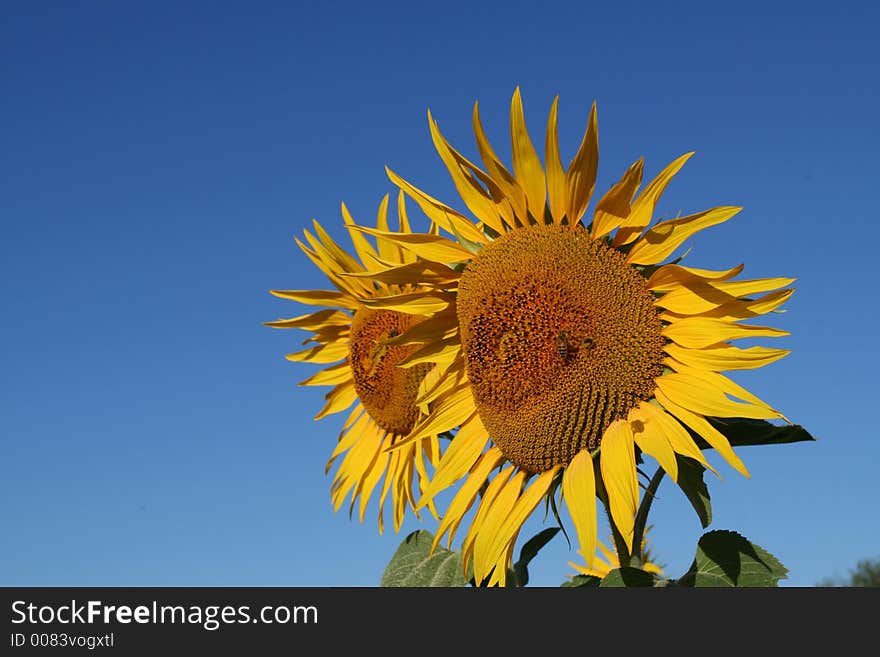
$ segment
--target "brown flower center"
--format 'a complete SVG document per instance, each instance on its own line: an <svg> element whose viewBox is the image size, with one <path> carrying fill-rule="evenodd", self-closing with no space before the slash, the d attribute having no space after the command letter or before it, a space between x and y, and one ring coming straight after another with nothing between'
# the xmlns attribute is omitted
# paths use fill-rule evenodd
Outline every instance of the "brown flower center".
<svg viewBox="0 0 880 657"><path fill-rule="evenodd" d="M569 462L582 448L596 449L606 428L642 400L649 399L655 388L654 379L661 375L664 343L659 316L643 276L626 263L624 255L603 242L592 240L582 227L538 225L508 232L485 247L467 266L459 282L457 307L466 365L477 409L491 437L509 460L527 472L538 473Z"/></svg>
<svg viewBox="0 0 880 657"><path fill-rule="evenodd" d="M416 350L420 345L391 346L386 344L386 340L399 336L411 327L423 321L422 317L389 310L360 309L355 314L352 323L349 352L349 361L357 394L369 415L381 428L395 435L405 436L412 430L418 417L418 410L415 404L422 379L430 368L429 364L422 364L409 368L401 368L396 365Z"/></svg>

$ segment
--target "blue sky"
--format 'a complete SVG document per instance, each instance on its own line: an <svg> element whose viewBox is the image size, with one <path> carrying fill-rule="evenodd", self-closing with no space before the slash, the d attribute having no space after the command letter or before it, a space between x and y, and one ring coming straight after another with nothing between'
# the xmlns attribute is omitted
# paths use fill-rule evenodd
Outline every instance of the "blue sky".
<svg viewBox="0 0 880 657"><path fill-rule="evenodd" d="M880 553L876 503L880 443L873 415L877 402L876 184L879 10L868 3L725 3L605 5L582 3L210 3L7 3L0 29L0 223L0 285L4 311L0 331L0 526L0 585L216 585L373 586L403 535L419 525L409 520L400 534L377 534L373 504L363 525L332 512L324 467L343 420L339 415L314 423L324 390L295 386L316 368L283 360L305 335L265 328L261 322L302 313L303 307L268 295L268 289L329 287L292 242L315 217L339 238L341 200L362 224L373 220L381 195L394 191L383 171L385 165L463 210L431 144L425 114L429 107L454 146L474 156L469 114L476 99L492 143L504 154L511 92L521 85L528 124L539 144L552 98L560 94L560 141L565 161L575 153L593 99L598 103L601 157L598 190L603 190L641 155L651 176L684 151L697 151L664 196L659 212L666 216L728 204L745 206L738 218L691 239L690 265L720 269L745 262L747 277L797 276L797 292L773 323L793 334L772 344L794 352L780 363L735 377L819 438L816 443L740 450L753 475L748 481L711 455L724 480L711 482L715 529L736 529L778 556L791 569L788 585L811 585ZM680 492L666 483L652 512L654 550L672 575L687 569L701 528ZM534 562L532 584L556 585L572 572L565 562L575 556L560 536Z"/></svg>

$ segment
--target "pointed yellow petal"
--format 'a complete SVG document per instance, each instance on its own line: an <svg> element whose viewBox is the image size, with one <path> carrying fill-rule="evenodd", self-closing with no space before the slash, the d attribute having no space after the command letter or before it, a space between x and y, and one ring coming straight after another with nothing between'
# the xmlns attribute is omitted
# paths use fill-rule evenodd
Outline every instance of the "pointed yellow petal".
<svg viewBox="0 0 880 657"><path fill-rule="evenodd" d="M345 203L341 203L341 211L344 223L348 231L355 249L363 265L368 269L372 268L371 265L372 259L378 255L375 249L361 233L353 229L356 224Z"/></svg>
<svg viewBox="0 0 880 657"><path fill-rule="evenodd" d="M314 330L326 326L345 326L350 324L352 320L351 315L341 311L330 309L323 310L289 319L283 319L271 322L265 322L264 325L275 328L299 328L307 330Z"/></svg>
<svg viewBox="0 0 880 657"><path fill-rule="evenodd" d="M363 407L359 402L353 410L349 417L347 424L340 433L338 437L337 444L329 460L325 467L325 475L329 472L335 460L343 453L349 450L357 441L371 423L371 418L364 411Z"/></svg>
<svg viewBox="0 0 880 657"><path fill-rule="evenodd" d="M585 211L594 190L598 165L598 133L596 105L594 101L591 109L586 130L578 151L570 163L566 176L566 192L567 196L566 213L570 224L575 224L579 222Z"/></svg>
<svg viewBox="0 0 880 657"><path fill-rule="evenodd" d="M431 197L403 179L386 166L386 172L392 182L403 190L415 201L430 220L450 233L459 235L470 242L481 243L485 242L485 237L470 220L443 203Z"/></svg>
<svg viewBox="0 0 880 657"><path fill-rule="evenodd" d="M436 122L429 111L428 115L430 130L435 147L449 172L456 188L469 210L481 221L491 226L499 226L499 219L494 202L487 192L472 176L465 172L450 146L443 137Z"/></svg>
<svg viewBox="0 0 880 657"><path fill-rule="evenodd" d="M723 281L735 277L745 268L742 264L728 270L719 271L691 268L673 264L668 264L657 269L648 280L647 285L648 289L659 292L672 290L681 286L697 282Z"/></svg>
<svg viewBox="0 0 880 657"><path fill-rule="evenodd" d="M428 260L418 260L390 268L351 274L342 274L343 277L355 277L368 278L387 285L422 285L450 287L450 284L457 284L461 274L441 263Z"/></svg>
<svg viewBox="0 0 880 657"><path fill-rule="evenodd" d="M390 448L395 449L414 441L432 435L439 434L459 426L476 411L469 383L465 383L441 400L431 414L412 430L410 434L397 442Z"/></svg>
<svg viewBox="0 0 880 657"><path fill-rule="evenodd" d="M335 244L317 222L314 222L318 233L325 236L329 246L311 235L309 231L304 231L304 235L313 248L316 258L312 258L308 251L307 253L315 264L326 274L335 285L342 286L342 289L349 290L355 295L360 291L369 291L367 284L358 280L353 281L340 278L341 273L364 271L364 267Z"/></svg>
<svg viewBox="0 0 880 657"><path fill-rule="evenodd" d="M592 558L595 552L597 539L597 517L594 466L589 450L585 449L576 454L563 473L562 485L563 497L575 527L581 550L586 557L588 566L592 565Z"/></svg>
<svg viewBox="0 0 880 657"><path fill-rule="evenodd" d="M639 502L639 493L636 469L633 436L629 423L624 420L615 420L606 430L601 440L600 459L600 468L607 493L610 510L614 523L631 552L635 517Z"/></svg>
<svg viewBox="0 0 880 657"><path fill-rule="evenodd" d="M772 410L749 403L742 403L730 401L720 389L707 386L698 379L690 375L678 373L664 375L656 379L657 386L667 397L675 403L695 413L706 416L719 417L739 417L757 419L773 419L778 418L779 414Z"/></svg>
<svg viewBox="0 0 880 657"><path fill-rule="evenodd" d="M629 215L631 211L631 202L642 180L644 167L644 162L641 158L630 166L621 179L611 187L597 204L592 225L591 233L594 239L600 239L618 227Z"/></svg>
<svg viewBox="0 0 880 657"><path fill-rule="evenodd" d="M653 265L661 262L671 255L687 238L705 228L725 222L741 211L741 207L718 207L703 212L659 223L647 231L634 245L627 258L627 262L632 264Z"/></svg>
<svg viewBox="0 0 880 657"><path fill-rule="evenodd" d="M515 473L494 498L481 522L473 544L474 576L476 582L483 582L490 574L497 558L496 554L492 550L493 541L500 531L505 520L511 515L521 490L526 476L524 472L520 471Z"/></svg>
<svg viewBox="0 0 880 657"><path fill-rule="evenodd" d="M357 230L379 237L395 244L423 258L441 263L468 262L474 255L462 247L457 243L442 237L419 233L393 233L357 226ZM481 238L485 243L485 237Z"/></svg>
<svg viewBox="0 0 880 657"><path fill-rule="evenodd" d="M385 472L389 461L389 455L382 450L381 443L375 453L374 459L364 475L360 480L353 495L352 504L359 498L360 499L359 514L359 521L363 522L368 504L373 491Z"/></svg>
<svg viewBox="0 0 880 657"><path fill-rule="evenodd" d="M387 213L389 202L389 195L385 194L380 203L377 214L376 230L368 233L376 237L380 260L397 263L402 262L402 256L400 250L396 241L387 237L396 233L391 233L388 221Z"/></svg>
<svg viewBox="0 0 880 657"><path fill-rule="evenodd" d="M558 97L557 95L552 104L548 121L545 143L545 154L548 201L550 210L554 223L560 223L566 212L566 182L565 171L561 162L558 141Z"/></svg>
<svg viewBox="0 0 880 657"><path fill-rule="evenodd" d="M699 313L703 317L709 317L729 321L748 319L774 311L786 301L793 293L795 289L791 288L770 293L753 300L740 300L730 301ZM661 319L665 321L672 321L683 318L693 313L665 312L660 315ZM675 305L680 308L688 304L680 300Z"/></svg>
<svg viewBox="0 0 880 657"><path fill-rule="evenodd" d="M345 361L322 370L298 384L298 385L303 386L336 385L352 379L352 373L347 358Z"/></svg>
<svg viewBox="0 0 880 657"><path fill-rule="evenodd" d="M361 299L361 303L367 308L395 310L400 312L417 315L425 315L441 311L447 308L455 299L455 294L436 291L423 291L394 295Z"/></svg>
<svg viewBox="0 0 880 657"><path fill-rule="evenodd" d="M497 530L492 537L486 550L485 559L495 562L502 558L507 549L518 534L522 526L546 494L560 466L556 466L542 473L524 490L508 513L504 514L499 518L500 522Z"/></svg>
<svg viewBox="0 0 880 657"><path fill-rule="evenodd" d="M646 186L633 203L630 214L621 224L613 240L613 246L619 246L633 242L651 222L656 204L663 193L667 185L684 164L694 153L690 152L676 159L660 172L657 177Z"/></svg>
<svg viewBox="0 0 880 657"><path fill-rule="evenodd" d="M338 342L334 342L324 345L319 345L303 351L285 355L285 359L296 362L331 363L348 357L349 346L346 340Z"/></svg>
<svg viewBox="0 0 880 657"><path fill-rule="evenodd" d="M398 367L407 368L415 366L423 363L431 363L440 364L452 362L461 352L461 346L460 337L457 332L450 337L432 342L425 345L398 363Z"/></svg>
<svg viewBox="0 0 880 657"><path fill-rule="evenodd" d="M458 333L458 325L457 316L453 308L435 314L430 318L412 327L397 337L388 340L384 343L390 345L422 344L451 337Z"/></svg>
<svg viewBox="0 0 880 657"><path fill-rule="evenodd" d="M683 347L696 348L703 348L733 339L761 337L777 337L790 335L789 331L763 326L755 326L732 323L717 319L704 317L691 317L674 321L662 329L662 335Z"/></svg>
<svg viewBox="0 0 880 657"><path fill-rule="evenodd" d="M347 382L339 385L325 395L326 403L322 410L313 419L318 420L324 417L347 409L358 399L353 382Z"/></svg>
<svg viewBox="0 0 880 657"><path fill-rule="evenodd" d="M479 152L488 172L496 183L503 194L509 201L516 218L523 224L527 223L527 203L525 193L515 178L500 161L487 139L479 115L478 104L475 102L473 114L473 127ZM513 222L510 227L515 227L518 222Z"/></svg>
<svg viewBox="0 0 880 657"><path fill-rule="evenodd" d="M726 304L733 304L742 296L763 292L786 286L796 280L791 278L770 278L744 281L704 282L697 282L683 286L668 292L655 301L655 305L676 313L691 315L714 311Z"/></svg>
<svg viewBox="0 0 880 657"><path fill-rule="evenodd" d="M463 517L472 506L477 494L486 481L489 475L504 459L498 447L490 447L472 468L470 474L455 495L447 510L442 517L432 545L432 551L439 544L443 536L448 532L447 547L451 546L458 527Z"/></svg>
<svg viewBox="0 0 880 657"><path fill-rule="evenodd" d="M744 400L774 413L774 417L784 419L782 415L768 404L750 392L727 377L719 373L692 368L668 358L662 362L683 375L690 377L701 386L719 390L734 397Z"/></svg>
<svg viewBox="0 0 880 657"><path fill-rule="evenodd" d="M488 435L480 420L476 414L464 422L445 452L442 456L433 478L423 491L422 497L417 504L417 508L422 508L436 495L450 486L459 479L467 474L479 458L488 440Z"/></svg>
<svg viewBox="0 0 880 657"><path fill-rule="evenodd" d="M754 347L743 349L731 346L717 346L700 349L692 349L673 344L667 344L664 348L666 352L676 360L697 369L712 371L736 370L753 369L765 366L789 354L789 350Z"/></svg>
<svg viewBox="0 0 880 657"><path fill-rule="evenodd" d="M716 471L710 466L699 448L694 442L687 430L674 418L658 406L648 402L640 402L637 408L641 415L641 419L646 423L656 424L659 431L663 433L676 453L692 458L717 475Z"/></svg>
<svg viewBox="0 0 880 657"><path fill-rule="evenodd" d="M708 423L704 417L695 414L675 403L660 390L655 390L655 397L663 406L666 410L704 439L735 469L746 477L750 477L748 470L733 450L727 438Z"/></svg>
<svg viewBox="0 0 880 657"><path fill-rule="evenodd" d="M337 263L334 263L323 247L319 243L315 251L308 248L298 239L294 237L294 241L316 267L327 276L328 280L340 291L347 296L356 297L365 292L363 285L358 283L352 283L340 277L343 270L339 268ZM307 237L314 241L307 231L305 231Z"/></svg>
<svg viewBox="0 0 880 657"><path fill-rule="evenodd" d="M489 483L483 493L475 515L468 532L462 544L462 555L463 567L465 572L474 550L474 544L483 530L485 519L495 499L505 487L515 469L513 466L508 466L497 474ZM484 579L480 578L478 582Z"/></svg>
<svg viewBox="0 0 880 657"><path fill-rule="evenodd" d="M316 305L357 309L359 306L358 302L349 294L335 291L313 290L271 290L270 293L277 297L293 300L308 305Z"/></svg>
<svg viewBox="0 0 880 657"><path fill-rule="evenodd" d="M662 468L673 480L677 482L678 468L674 450L663 429L653 416L642 411L640 406L631 410L628 415L635 442L643 452L655 458Z"/></svg>
<svg viewBox="0 0 880 657"><path fill-rule="evenodd" d="M543 168L539 157L533 145L526 128L520 91L518 86L514 93L511 104L510 122L513 164L514 173L518 182L525 191L529 211L536 220L543 222L546 197L546 184Z"/></svg>

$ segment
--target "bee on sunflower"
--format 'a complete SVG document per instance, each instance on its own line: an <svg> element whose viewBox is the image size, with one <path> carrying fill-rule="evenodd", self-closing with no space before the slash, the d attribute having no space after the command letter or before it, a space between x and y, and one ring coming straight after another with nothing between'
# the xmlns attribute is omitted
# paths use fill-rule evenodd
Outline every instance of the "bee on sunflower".
<svg viewBox="0 0 880 657"><path fill-rule="evenodd" d="M641 497L636 465L648 454L672 480L678 479L680 455L711 469L700 448L711 445L738 473L750 474L715 421L720 418L785 419L783 414L720 372L764 367L790 353L783 349L732 346L731 339L788 336L787 331L742 322L778 309L793 294L792 278L739 279L743 265L715 271L684 266L671 256L691 235L734 217L742 208L725 205L653 224L655 207L666 187L693 153L681 155L643 186L644 162L640 158L603 194L587 217L598 168L597 108L593 105L581 145L566 169L560 159L557 124L558 97L549 111L543 165L527 130L519 88L511 102L512 171L504 166L484 134L477 104L472 116L481 167L448 144L429 112L429 126L434 145L471 216L458 212L388 169L389 178L451 237L350 226L415 256L427 275L409 278L410 290L377 298L357 297L377 309L424 313L425 320L394 340L414 347L443 373L432 395L432 411L391 447L392 453L440 432L457 431L415 507L431 505L437 495L463 479L441 519L433 544L451 543L470 508L476 507L462 545L464 568L472 564L475 583L504 586L520 529L542 500L555 505L560 494L575 529L587 571L594 570L597 541L597 496L607 510L620 563L644 563L640 549L644 529L636 523ZM380 273L385 276L416 272L396 263ZM434 277L433 267L447 267L441 280Z"/></svg>

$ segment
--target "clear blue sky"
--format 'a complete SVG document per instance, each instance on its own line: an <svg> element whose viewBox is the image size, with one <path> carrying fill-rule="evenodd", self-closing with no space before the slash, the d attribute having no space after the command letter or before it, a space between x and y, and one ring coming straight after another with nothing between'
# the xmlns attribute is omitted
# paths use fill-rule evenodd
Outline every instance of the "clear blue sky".
<svg viewBox="0 0 880 657"><path fill-rule="evenodd" d="M777 555L791 570L789 585L811 585L880 553L877 502L877 276L878 46L880 11L872 3L538 3L532 2L404 3L6 2L0 27L0 288L4 318L0 326L0 585L375 585L402 535L376 533L374 504L363 526L331 511L324 467L343 418L314 422L324 390L296 388L315 368L283 360L305 335L262 327L261 322L300 314L302 306L269 296L269 288L327 288L327 284L292 242L314 217L341 237L339 205L344 199L359 222L373 221L380 197L394 190L383 174L386 163L439 198L463 209L431 145L425 114L429 107L452 143L473 156L470 112L477 99L492 143L506 154L507 112L515 85L522 87L527 120L539 144L553 95L559 94L563 159L574 154L592 101L598 101L601 158L598 189L603 190L641 155L651 175L684 151L697 153L669 188L659 210L666 216L730 203L745 206L740 216L691 240L691 265L722 268L745 262L747 276L796 276L798 290L774 323L793 334L772 344L794 350L784 361L736 378L820 438L816 443L740 450L754 477L747 481L712 455L724 479L711 482L716 528L736 529ZM664 484L653 514L653 547L674 576L688 568L701 527L679 491ZM568 547L560 536L535 562L533 584L556 585L570 572Z"/></svg>

